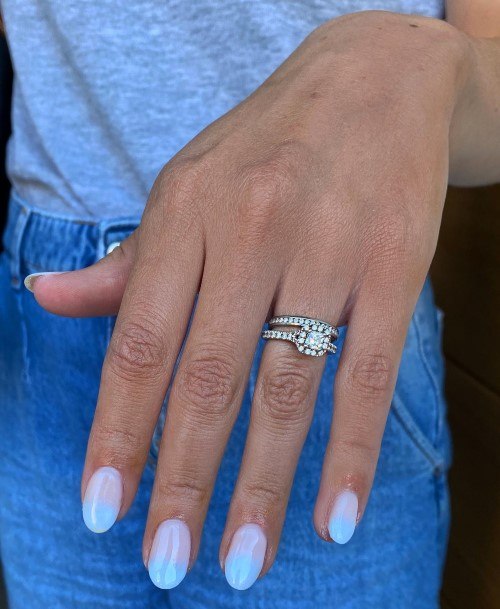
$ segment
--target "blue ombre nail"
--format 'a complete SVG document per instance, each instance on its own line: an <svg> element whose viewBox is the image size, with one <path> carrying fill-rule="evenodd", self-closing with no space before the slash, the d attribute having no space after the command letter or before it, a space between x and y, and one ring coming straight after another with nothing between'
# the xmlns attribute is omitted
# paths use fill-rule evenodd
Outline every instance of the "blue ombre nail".
<svg viewBox="0 0 500 609"><path fill-rule="evenodd" d="M245 524L238 529L234 535L232 541L225 563L225 576L230 586L238 590L245 590L251 587L259 576L263 566L267 545L267 540L260 526L253 524Z"/></svg>
<svg viewBox="0 0 500 609"><path fill-rule="evenodd" d="M96 533L103 533L110 529L116 521L121 505L123 489L123 482L120 474L115 468L109 467L102 467L95 471L88 483L83 502L82 509L84 522L89 529Z"/></svg>
<svg viewBox="0 0 500 609"><path fill-rule="evenodd" d="M183 521L176 519L170 519L164 521L159 525L155 535L148 562L148 571L153 584L162 589L171 589L179 585L186 575L189 565L191 542L189 528Z"/></svg>
<svg viewBox="0 0 500 609"><path fill-rule="evenodd" d="M353 535L356 526L358 513L358 499L356 494L351 491L343 491L337 497L334 504L328 526L329 534L333 541L339 544L344 544L348 542Z"/></svg>

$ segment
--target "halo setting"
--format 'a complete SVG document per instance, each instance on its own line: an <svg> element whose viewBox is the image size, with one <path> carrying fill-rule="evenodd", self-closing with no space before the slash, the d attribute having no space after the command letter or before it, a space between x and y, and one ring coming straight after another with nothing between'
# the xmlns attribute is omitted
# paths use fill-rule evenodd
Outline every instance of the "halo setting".
<svg viewBox="0 0 500 609"><path fill-rule="evenodd" d="M286 340L294 343L299 351L305 355L316 356L321 356L328 353L332 354L336 353L337 347L332 343L337 339L339 334L338 329L327 322L315 319L298 316L278 316L272 318L269 322L269 327L279 327L298 326L298 329L293 332L270 329L262 331L262 337L266 339L271 339Z"/></svg>

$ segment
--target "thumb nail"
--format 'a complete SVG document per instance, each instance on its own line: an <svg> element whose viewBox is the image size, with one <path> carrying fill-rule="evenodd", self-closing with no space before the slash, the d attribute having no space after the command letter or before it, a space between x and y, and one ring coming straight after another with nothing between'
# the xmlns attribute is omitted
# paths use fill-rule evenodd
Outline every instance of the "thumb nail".
<svg viewBox="0 0 500 609"><path fill-rule="evenodd" d="M34 284L37 278L43 276L54 275L58 275L64 273L62 272L41 272L37 273L34 273L29 275L25 277L24 282L25 287L31 292L35 291L34 290Z"/></svg>

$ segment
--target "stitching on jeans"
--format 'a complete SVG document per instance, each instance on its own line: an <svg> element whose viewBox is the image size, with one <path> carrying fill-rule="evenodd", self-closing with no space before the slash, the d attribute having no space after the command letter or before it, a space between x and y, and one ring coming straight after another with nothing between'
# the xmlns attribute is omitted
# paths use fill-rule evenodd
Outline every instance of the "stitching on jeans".
<svg viewBox="0 0 500 609"><path fill-rule="evenodd" d="M406 406L396 390L393 399L393 412L409 438L435 471L440 471L444 470L445 462L445 458L435 445L438 437L428 438L415 419L410 409ZM433 390L432 392L434 400L434 431L433 435L437 436L436 432L439 424L439 420L442 415L441 410L440 393L437 378L431 368L423 347L423 341L421 333L414 315L409 323L415 328L416 337L418 349L418 353L423 363L424 369L430 381Z"/></svg>
<svg viewBox="0 0 500 609"><path fill-rule="evenodd" d="M34 270L36 272L47 272L51 270L52 269L47 269L46 267L42 267L28 260L23 260L23 266L29 267L29 268Z"/></svg>
<svg viewBox="0 0 500 609"><path fill-rule="evenodd" d="M422 335L419 327L414 318L412 318L412 322L415 328L419 354L421 358L426 372L430 380L432 386L434 397L436 419L434 423L434 437L431 439L434 445L438 439L438 432L441 426L439 422L441 417L441 411L440 388L437 377L431 367L424 349Z"/></svg>
<svg viewBox="0 0 500 609"><path fill-rule="evenodd" d="M406 432L408 436L420 452L432 466L433 470L441 472L444 468L444 458L424 434L414 419L411 413L405 405L397 393L395 392L392 403L393 407L393 411L396 417Z"/></svg>

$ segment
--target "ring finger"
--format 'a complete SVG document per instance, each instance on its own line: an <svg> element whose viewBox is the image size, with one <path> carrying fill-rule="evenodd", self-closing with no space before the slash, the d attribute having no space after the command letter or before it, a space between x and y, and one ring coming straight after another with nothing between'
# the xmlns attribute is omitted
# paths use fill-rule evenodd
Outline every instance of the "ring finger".
<svg viewBox="0 0 500 609"><path fill-rule="evenodd" d="M324 357L312 357L299 352L294 344L280 340L271 340L264 350L253 400L250 426L238 481L233 496L221 548L221 561L229 584L240 590L248 589L261 573L265 573L270 567L275 557L294 475L302 447L308 432L324 365ZM344 298L339 294L339 301L328 314L325 306L307 305L307 313L317 318L333 323L340 317ZM302 312L305 299L288 297L275 307L279 313ZM332 297L323 299L324 304Z"/></svg>

